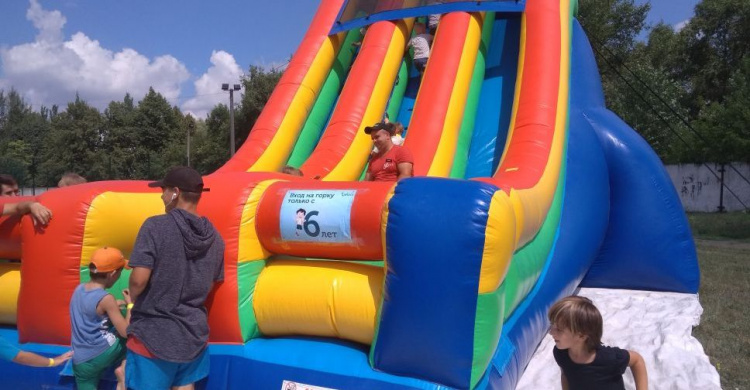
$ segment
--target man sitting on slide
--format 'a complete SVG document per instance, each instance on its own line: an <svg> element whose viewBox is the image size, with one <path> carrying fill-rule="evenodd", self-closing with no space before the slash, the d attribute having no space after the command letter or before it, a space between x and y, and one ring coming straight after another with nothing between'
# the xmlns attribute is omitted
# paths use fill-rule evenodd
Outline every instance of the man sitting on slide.
<svg viewBox="0 0 750 390"><path fill-rule="evenodd" d="M391 138L395 133L395 127L393 123L385 123L381 122L369 127L364 128L365 133L371 135L374 144L378 151L370 154L369 165L365 177L365 181L395 181L413 176L413 157L410 151L406 147L394 145Z"/></svg>

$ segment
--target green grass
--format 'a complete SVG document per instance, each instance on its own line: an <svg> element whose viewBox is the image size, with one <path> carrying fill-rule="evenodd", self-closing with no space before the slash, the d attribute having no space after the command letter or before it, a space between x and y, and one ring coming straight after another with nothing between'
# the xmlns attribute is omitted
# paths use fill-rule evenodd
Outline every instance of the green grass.
<svg viewBox="0 0 750 390"><path fill-rule="evenodd" d="M734 212L730 213L689 213L688 217L693 233L696 238L709 239L727 239L740 240L746 242L750 242L750 213L740 212Z"/></svg>
<svg viewBox="0 0 750 390"><path fill-rule="evenodd" d="M750 371L747 366L750 361L750 319L747 314L750 310L750 215L742 213L712 214L689 214L689 218L695 237L701 273L700 301L704 309L700 325L694 331L694 336L700 340L713 365L718 369L723 390L750 389Z"/></svg>

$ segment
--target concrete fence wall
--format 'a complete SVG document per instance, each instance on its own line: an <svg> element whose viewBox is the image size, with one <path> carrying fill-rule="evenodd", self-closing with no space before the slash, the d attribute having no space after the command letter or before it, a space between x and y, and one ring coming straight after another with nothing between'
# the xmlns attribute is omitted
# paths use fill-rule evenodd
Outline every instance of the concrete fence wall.
<svg viewBox="0 0 750 390"><path fill-rule="evenodd" d="M667 165L666 168L681 199L682 204L686 211L697 212L717 212L722 204L725 211L741 211L747 209L743 204L750 206L750 185L745 179L750 180L750 164L742 163L734 163L724 166L724 179L723 202L721 201L722 197L721 185L722 165L713 163L708 163L704 165L689 164L677 165ZM740 201L729 191L727 187L738 196ZM734 171L733 166L739 173Z"/></svg>

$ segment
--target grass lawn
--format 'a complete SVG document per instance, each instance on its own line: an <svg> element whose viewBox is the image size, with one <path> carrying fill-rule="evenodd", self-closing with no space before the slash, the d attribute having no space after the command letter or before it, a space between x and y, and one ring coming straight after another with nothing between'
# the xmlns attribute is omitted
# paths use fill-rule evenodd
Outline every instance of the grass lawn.
<svg viewBox="0 0 750 390"><path fill-rule="evenodd" d="M694 336L700 340L707 354L719 372L723 389L731 390L740 389L750 389L750 315L750 236L750 214L743 213L710 214L694 213L688 215L696 242L701 274L700 300L704 310L701 323L694 331Z"/></svg>

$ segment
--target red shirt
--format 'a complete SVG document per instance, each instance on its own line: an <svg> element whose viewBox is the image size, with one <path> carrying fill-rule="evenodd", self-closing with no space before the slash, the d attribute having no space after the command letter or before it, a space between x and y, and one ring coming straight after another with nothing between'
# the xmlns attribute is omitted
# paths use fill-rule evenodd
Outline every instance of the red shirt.
<svg viewBox="0 0 750 390"><path fill-rule="evenodd" d="M369 163L368 172L372 181L398 181L398 164L403 163L409 163L413 164L414 160L410 151L404 147L394 145L392 148L385 153L377 154L371 154Z"/></svg>

